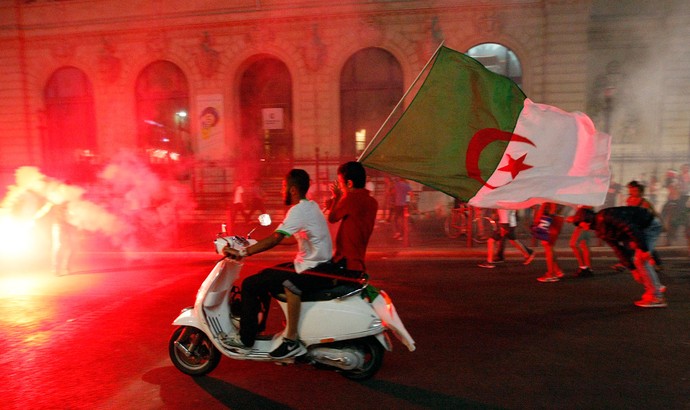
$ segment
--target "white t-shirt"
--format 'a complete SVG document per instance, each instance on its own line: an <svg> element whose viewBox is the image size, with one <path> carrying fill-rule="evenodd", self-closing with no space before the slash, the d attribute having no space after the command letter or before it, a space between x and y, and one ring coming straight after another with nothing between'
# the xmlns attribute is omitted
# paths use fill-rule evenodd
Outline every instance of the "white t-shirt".
<svg viewBox="0 0 690 410"><path fill-rule="evenodd" d="M328 225L325 218L318 205L313 201L304 199L289 209L284 220L275 231L285 234L287 236L294 236L298 243L298 252L294 260L295 268L296 272L300 273L305 270L310 269L321 263L326 262L332 258L332 242Z"/></svg>
<svg viewBox="0 0 690 410"><path fill-rule="evenodd" d="M498 222L501 224L508 224L509 227L516 227L517 223L516 210L499 209L497 210L498 216Z"/></svg>

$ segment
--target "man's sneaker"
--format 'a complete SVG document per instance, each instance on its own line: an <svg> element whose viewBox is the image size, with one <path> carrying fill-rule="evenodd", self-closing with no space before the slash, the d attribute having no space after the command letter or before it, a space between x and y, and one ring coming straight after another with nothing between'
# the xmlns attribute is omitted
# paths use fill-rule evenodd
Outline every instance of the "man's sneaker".
<svg viewBox="0 0 690 410"><path fill-rule="evenodd" d="M578 268L578 270L575 274L574 276L579 277L589 277L593 276L593 272L592 272L591 268L587 267L588 268Z"/></svg>
<svg viewBox="0 0 690 410"><path fill-rule="evenodd" d="M623 272L628 269L627 268L627 267L621 263L617 263L613 265L612 264L611 268L616 271L619 272Z"/></svg>
<svg viewBox="0 0 690 410"><path fill-rule="evenodd" d="M665 298L643 298L635 302L635 306L646 308L662 308L668 306Z"/></svg>
<svg viewBox="0 0 690 410"><path fill-rule="evenodd" d="M279 346L271 352L270 351L270 356L275 359L280 359L289 357L302 355L307 352L306 348L298 341L293 340L283 337L283 340L280 346Z"/></svg>
<svg viewBox="0 0 690 410"><path fill-rule="evenodd" d="M498 258L494 259L493 263L496 264L504 263L505 261L505 259L503 258Z"/></svg>
<svg viewBox="0 0 690 410"><path fill-rule="evenodd" d="M251 347L245 346L241 340L239 334L233 334L235 335L225 337L220 339L221 343L227 347L232 349L241 353L247 353L251 351Z"/></svg>
<svg viewBox="0 0 690 410"><path fill-rule="evenodd" d="M478 265L479 267L486 268L494 268L497 266L492 262L490 262L486 261L479 264Z"/></svg>
<svg viewBox="0 0 690 410"><path fill-rule="evenodd" d="M547 274L543 276L536 279L540 282L556 282L560 280L561 279L557 276L552 276Z"/></svg>
<svg viewBox="0 0 690 410"><path fill-rule="evenodd" d="M531 250L528 250L529 255L526 257L523 263L523 265L528 265L534 260L536 256L536 252L535 251L530 249Z"/></svg>

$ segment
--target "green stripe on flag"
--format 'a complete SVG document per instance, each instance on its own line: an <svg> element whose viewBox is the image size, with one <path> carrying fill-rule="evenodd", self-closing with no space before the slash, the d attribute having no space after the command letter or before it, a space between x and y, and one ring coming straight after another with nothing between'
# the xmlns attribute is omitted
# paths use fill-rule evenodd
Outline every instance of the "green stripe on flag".
<svg viewBox="0 0 690 410"><path fill-rule="evenodd" d="M366 166L416 181L463 200L468 200L483 186L479 180L468 175L466 160L469 142L478 131L485 129L496 129L512 134L523 106L526 96L513 81L490 71L474 59L449 48L441 47L428 74L408 108L376 146L361 159ZM499 164L509 141L495 140L479 152L479 171L483 180L487 180Z"/></svg>

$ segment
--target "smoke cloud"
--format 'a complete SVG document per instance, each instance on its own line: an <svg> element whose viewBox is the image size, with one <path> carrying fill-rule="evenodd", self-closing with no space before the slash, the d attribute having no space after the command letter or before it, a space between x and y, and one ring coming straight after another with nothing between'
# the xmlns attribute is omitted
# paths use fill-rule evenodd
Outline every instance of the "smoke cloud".
<svg viewBox="0 0 690 410"><path fill-rule="evenodd" d="M61 205L66 207L66 221L81 231L92 233L96 243L101 244L105 240L111 243L106 250L141 251L169 248L178 238L179 216L196 208L188 188L174 181L164 181L134 154L124 152L117 155L100 173L96 182L86 188L70 184L45 175L36 167L20 167L15 172L15 184L9 187L0 207L16 217L38 219L50 214L51 208Z"/></svg>

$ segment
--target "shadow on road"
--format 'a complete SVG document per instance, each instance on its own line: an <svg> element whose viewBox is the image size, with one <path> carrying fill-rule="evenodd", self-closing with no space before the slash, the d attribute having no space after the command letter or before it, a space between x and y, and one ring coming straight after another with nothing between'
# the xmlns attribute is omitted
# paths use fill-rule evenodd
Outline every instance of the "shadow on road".
<svg viewBox="0 0 690 410"><path fill-rule="evenodd" d="M362 383L363 385L379 392L387 394L413 404L429 408L464 409L498 409L501 407L496 407L457 397L420 388L393 383L383 380L370 380Z"/></svg>

